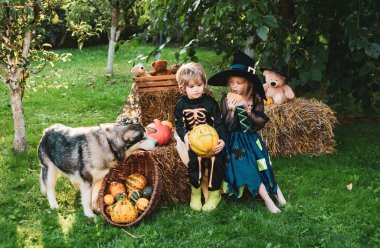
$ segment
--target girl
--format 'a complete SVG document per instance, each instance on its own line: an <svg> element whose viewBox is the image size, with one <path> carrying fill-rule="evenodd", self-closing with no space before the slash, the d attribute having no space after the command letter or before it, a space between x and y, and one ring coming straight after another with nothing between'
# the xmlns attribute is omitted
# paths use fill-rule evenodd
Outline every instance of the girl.
<svg viewBox="0 0 380 248"><path fill-rule="evenodd" d="M180 139L186 144L189 158L188 167L188 174L191 185L191 199L190 206L193 210L206 212L211 211L216 208L221 199L220 189L225 170L225 166L223 162L223 157L221 152L225 145L224 141L225 133L218 104L210 95L205 94L206 88L206 75L201 65L196 63L188 63L180 67L176 74L176 78L182 95L180 99L176 104L174 109L176 131ZM195 126L200 124L207 124L215 128L219 136L218 145L214 148L215 158L213 169L211 171L209 159L204 159L198 160L198 156L194 152L189 149L189 143L188 134ZM201 191L203 191L205 202L203 206L201 200ZM214 173L207 176L207 171ZM206 181L203 181L202 176L206 176ZM211 184L211 187L206 186Z"/></svg>
<svg viewBox="0 0 380 248"><path fill-rule="evenodd" d="M269 196L268 193L273 193L280 205L285 205L286 201L277 184L273 173L269 156L265 145L257 131L264 127L269 118L264 114L263 99L265 99L265 93L261 82L255 73L253 59L247 55L239 51L234 56L232 65L230 70L226 70L216 74L208 80L209 85L222 86L228 86L230 93L222 97L221 102L222 119L227 131L227 140L226 144L227 156L227 167L224 186L223 189L239 198L242 196L245 185L254 196L258 193L264 201L266 206L271 213L277 213L281 212Z"/></svg>

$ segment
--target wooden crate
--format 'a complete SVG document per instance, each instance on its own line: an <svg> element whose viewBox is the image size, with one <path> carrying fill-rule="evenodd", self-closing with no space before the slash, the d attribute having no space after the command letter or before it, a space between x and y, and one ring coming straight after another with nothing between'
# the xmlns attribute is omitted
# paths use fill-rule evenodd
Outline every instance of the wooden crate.
<svg viewBox="0 0 380 248"><path fill-rule="evenodd" d="M136 91L139 92L153 92L169 90L178 90L178 86L175 75L164 75L160 76L135 77L135 83Z"/></svg>
<svg viewBox="0 0 380 248"><path fill-rule="evenodd" d="M174 107L176 103L180 98L181 95L178 86L175 75L164 75L160 76L138 77L134 79L134 86L132 90L134 97L137 101L139 106L139 111L140 121L144 126L152 123L154 119L166 120L168 119L172 122L174 122Z"/></svg>

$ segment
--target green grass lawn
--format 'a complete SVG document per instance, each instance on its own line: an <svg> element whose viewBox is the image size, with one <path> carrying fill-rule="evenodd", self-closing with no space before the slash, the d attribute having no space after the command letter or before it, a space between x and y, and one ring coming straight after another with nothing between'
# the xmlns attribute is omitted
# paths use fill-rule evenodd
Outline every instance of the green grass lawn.
<svg viewBox="0 0 380 248"><path fill-rule="evenodd" d="M61 209L54 211L50 210L46 197L40 193L38 178L40 168L36 150L43 129L54 123L61 123L73 126L95 125L104 122L113 122L122 109L133 79L129 74L131 65L126 62L141 53L149 51L150 47L142 46L132 52L120 50L116 55L113 78L106 78L105 73L107 47L102 46L78 50L60 50L56 52L71 52L73 56L70 62L56 64L55 68L47 68L32 78L32 86L27 92L23 102L29 151L18 155L13 152L13 123L8 90L2 83L0 89L0 247L380 247L380 130L378 121L360 121L338 125L335 130L338 151L334 154L315 157L297 156L289 158L273 158L275 175L288 202L280 215L269 214L261 200L247 197L239 201L223 200L218 209L210 213L195 213L185 205L160 205L152 216L135 227L122 229L111 226L99 216L93 220L84 217L79 196L67 179L61 178L57 186L57 199ZM210 76L213 72L213 65L221 61L214 53L201 50L198 57ZM172 63L175 49L168 48L161 55ZM353 182L353 189L349 191L346 186ZM86 87L91 82L94 88Z"/></svg>

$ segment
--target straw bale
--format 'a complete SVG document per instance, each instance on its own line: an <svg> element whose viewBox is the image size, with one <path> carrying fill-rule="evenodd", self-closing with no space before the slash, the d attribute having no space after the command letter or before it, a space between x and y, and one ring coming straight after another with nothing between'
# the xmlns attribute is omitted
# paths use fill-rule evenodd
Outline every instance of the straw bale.
<svg viewBox="0 0 380 248"><path fill-rule="evenodd" d="M169 120L174 123L174 107L176 103L180 97L180 93L178 89L174 88L169 88L164 91L137 92L133 86L131 92L128 97L123 110L121 114L118 116L117 120L124 118L129 118L133 117L138 118L141 124L145 126L153 122L154 119Z"/></svg>
<svg viewBox="0 0 380 248"><path fill-rule="evenodd" d="M314 99L309 99L297 98L282 105L273 105L265 106L265 112L270 119L266 126L259 132L267 147L269 154L273 156L289 156L301 154L318 155L328 153L332 153L335 149L335 144L333 129L337 121L335 114L326 104Z"/></svg>
<svg viewBox="0 0 380 248"><path fill-rule="evenodd" d="M162 181L161 202L168 203L190 203L190 183L188 177L188 172L187 165L183 164L180 158L176 148L176 141L173 139L168 145L155 148L152 152L153 157L157 163L159 168Z"/></svg>

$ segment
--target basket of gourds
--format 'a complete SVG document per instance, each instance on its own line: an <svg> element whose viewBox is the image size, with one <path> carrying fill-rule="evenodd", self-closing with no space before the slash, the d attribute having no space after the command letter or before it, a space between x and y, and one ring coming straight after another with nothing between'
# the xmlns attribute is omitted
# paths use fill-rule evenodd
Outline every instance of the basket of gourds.
<svg viewBox="0 0 380 248"><path fill-rule="evenodd" d="M101 188L99 192L98 201L100 212L106 221L112 225L120 227L127 227L135 225L142 221L146 217L151 214L159 202L161 181L157 164L151 154L151 152L136 152L131 155L125 160L121 162L108 173L104 179Z"/></svg>

